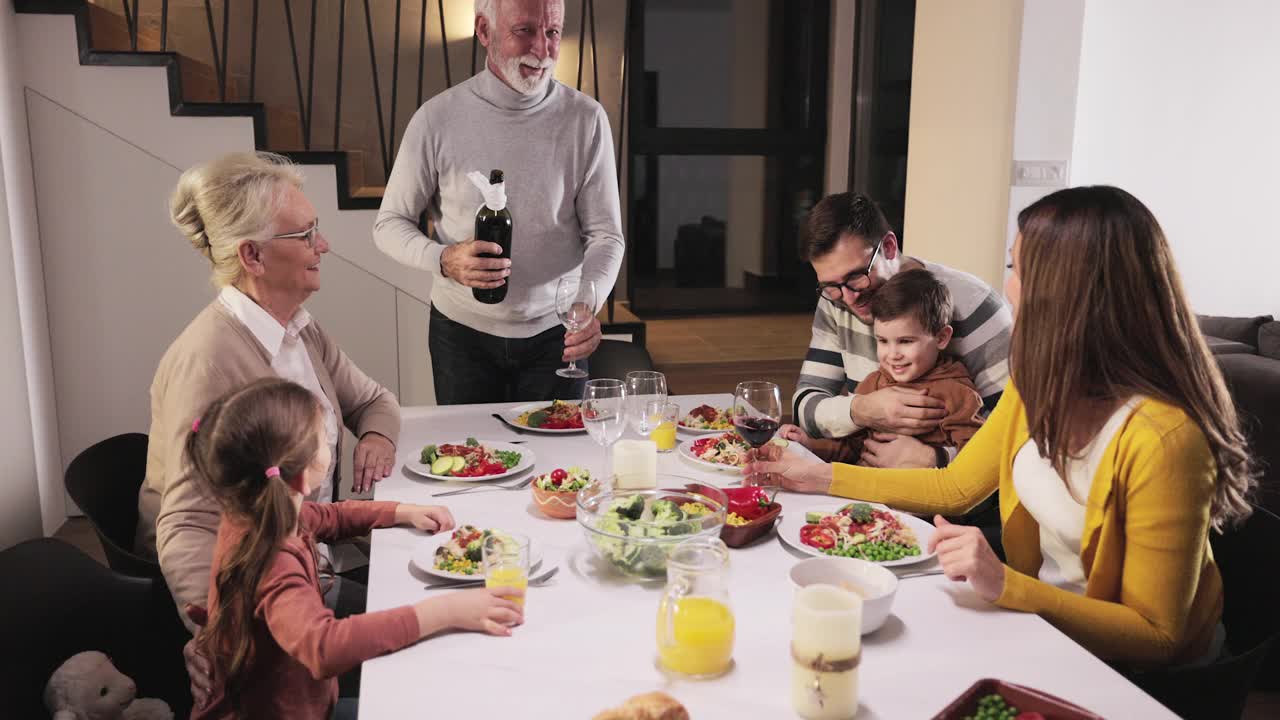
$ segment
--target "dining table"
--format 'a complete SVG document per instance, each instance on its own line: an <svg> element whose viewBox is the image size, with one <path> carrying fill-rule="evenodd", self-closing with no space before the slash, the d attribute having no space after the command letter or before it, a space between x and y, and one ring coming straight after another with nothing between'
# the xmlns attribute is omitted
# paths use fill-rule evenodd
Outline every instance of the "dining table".
<svg viewBox="0 0 1280 720"><path fill-rule="evenodd" d="M730 550L727 585L736 627L732 669L716 679L694 680L670 676L656 664L656 618L663 580L640 581L623 576L597 559L576 519L549 519L538 510L529 487L495 489L511 481L476 483L430 480L406 469L426 445L466 440L517 442L537 455L532 475L580 465L600 476L606 451L586 434L521 434L493 417L516 404L404 407L396 470L376 485L375 500L447 505L457 523L526 534L545 568L559 567L551 582L528 589L523 622L508 638L467 632L442 632L408 648L363 663L358 714L362 720L402 720L406 718L589 718L638 694L662 690L684 705L693 719L793 718L791 637L794 588L787 572L806 555L784 544L774 531L746 547ZM902 577L886 624L864 636L859 678L859 720L932 718L978 680L990 678L1035 688L1108 718L1175 718L1167 709L1097 657L1035 614L1002 609L979 598L968 584L921 572L937 568L935 559L894 568ZM433 538L411 528L386 528L372 532L367 608L371 612L411 604L452 591L427 587L436 580L411 562L415 549ZM659 486L698 482L725 487L740 480L739 472L712 470L675 451L658 454ZM846 499L784 492L777 494L784 515L839 508ZM683 413L701 404L732 407L732 394L671 396ZM436 498L435 494L468 486L477 491Z"/></svg>

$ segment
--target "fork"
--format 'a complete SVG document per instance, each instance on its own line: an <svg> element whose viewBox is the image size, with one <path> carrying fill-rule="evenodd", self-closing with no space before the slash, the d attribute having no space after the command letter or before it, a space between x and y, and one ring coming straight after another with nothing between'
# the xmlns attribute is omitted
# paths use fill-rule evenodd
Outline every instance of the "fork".
<svg viewBox="0 0 1280 720"><path fill-rule="evenodd" d="M441 497L474 492L479 492L493 490L518 490L526 487L533 482L536 476L532 474L523 480L506 485L490 485L482 487L469 487L433 494L432 497Z"/></svg>
<svg viewBox="0 0 1280 720"><path fill-rule="evenodd" d="M448 589L456 589L483 586L485 584L485 580L466 580L468 581L453 582L431 583L424 586L425 590ZM540 586L548 583L558 572L560 568L558 565L528 580L528 586L533 587Z"/></svg>

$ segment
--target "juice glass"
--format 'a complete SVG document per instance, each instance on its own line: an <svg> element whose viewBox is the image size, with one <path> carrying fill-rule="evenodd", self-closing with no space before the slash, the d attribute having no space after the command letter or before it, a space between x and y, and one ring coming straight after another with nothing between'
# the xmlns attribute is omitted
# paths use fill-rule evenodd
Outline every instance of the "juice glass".
<svg viewBox="0 0 1280 720"><path fill-rule="evenodd" d="M649 438L656 443L658 452L669 452L675 449L677 440L677 423L680 416L680 410L679 405L675 403L654 401L649 403L646 410L650 417L650 421L654 428Z"/></svg>
<svg viewBox="0 0 1280 720"><path fill-rule="evenodd" d="M482 541L482 563L486 587L505 587L527 589L530 564L529 537L522 535L503 532L492 532ZM507 598L522 606L525 599L521 596Z"/></svg>
<svg viewBox="0 0 1280 720"><path fill-rule="evenodd" d="M694 679L714 678L731 669L735 630L735 622L728 595L726 571L728 556L727 546L717 538L693 538L676 545L668 561L668 582L659 606L656 627L659 665L666 671Z"/></svg>

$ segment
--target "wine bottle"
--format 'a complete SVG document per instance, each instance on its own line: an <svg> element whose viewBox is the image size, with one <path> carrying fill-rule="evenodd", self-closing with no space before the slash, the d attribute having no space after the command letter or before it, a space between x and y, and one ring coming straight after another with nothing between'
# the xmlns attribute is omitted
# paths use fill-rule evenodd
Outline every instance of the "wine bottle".
<svg viewBox="0 0 1280 720"><path fill-rule="evenodd" d="M478 241L491 242L501 246L502 250L500 255L485 254L481 257L511 258L513 219L505 204L505 192L499 187L496 194L502 198L501 202L490 200L490 194L486 192L486 202L478 211L475 218L474 238ZM473 296L477 301L487 304L496 304L502 302L506 297L511 277L509 275L501 286L490 289L473 288ZM502 186L504 182L503 170L493 169L488 177L490 186Z"/></svg>

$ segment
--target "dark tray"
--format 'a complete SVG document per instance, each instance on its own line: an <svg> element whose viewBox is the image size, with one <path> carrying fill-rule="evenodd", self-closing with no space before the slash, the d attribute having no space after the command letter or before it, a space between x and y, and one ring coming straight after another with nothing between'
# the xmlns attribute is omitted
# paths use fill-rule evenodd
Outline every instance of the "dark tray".
<svg viewBox="0 0 1280 720"><path fill-rule="evenodd" d="M962 720L975 714L980 699L992 694L1000 694L1008 705L1017 708L1019 712L1038 712L1047 720L1104 720L1101 716L1061 699L1034 689L986 677L974 683L963 694L935 716L932 720Z"/></svg>

